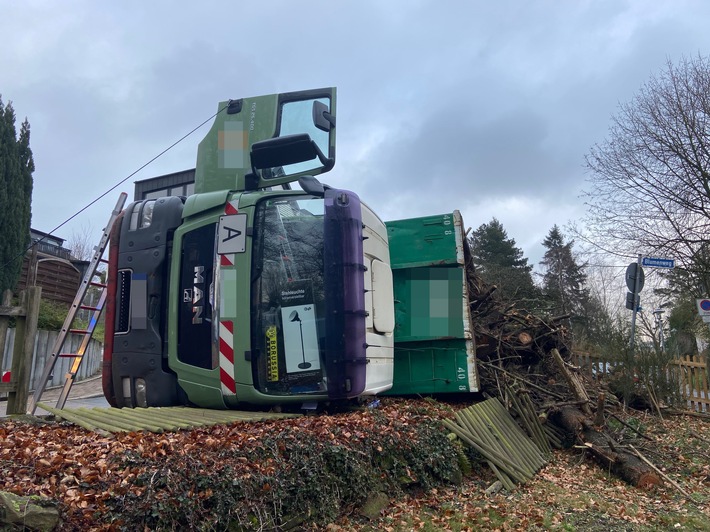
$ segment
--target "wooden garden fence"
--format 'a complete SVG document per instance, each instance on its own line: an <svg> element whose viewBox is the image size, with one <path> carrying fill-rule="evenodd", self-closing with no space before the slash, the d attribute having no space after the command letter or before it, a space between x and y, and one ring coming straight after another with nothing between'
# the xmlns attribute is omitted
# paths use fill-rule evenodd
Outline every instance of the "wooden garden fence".
<svg viewBox="0 0 710 532"><path fill-rule="evenodd" d="M18 305L12 305L12 294L9 290L2 294L0 302L0 373L3 377L9 374L9 382L0 382L0 399L7 399L7 414L23 414L27 409L28 394L37 387L48 358L60 333L56 331L43 331L37 329L39 306L42 291L41 287L30 287L20 293ZM84 359L76 377L77 381L96 375L101 371L103 352L102 344L92 338L84 354ZM73 359L59 357L47 386L57 386L63 384ZM66 353L76 353L84 338L82 334L68 333L62 351ZM17 323L14 328L9 328L9 321L13 317Z"/></svg>
<svg viewBox="0 0 710 532"><path fill-rule="evenodd" d="M16 340L14 343L10 382L0 382L0 392L8 392L8 403L6 408L7 414L24 414L27 409L31 366L38 320L41 294L41 287L33 286L20 293L19 305L12 305L12 293L8 290L4 291L0 303L0 353L4 352L6 335L11 317L16 319Z"/></svg>
<svg viewBox="0 0 710 532"><path fill-rule="evenodd" d="M32 364L30 368L29 387L30 392L37 388L48 358L51 354L53 348L59 335L59 331L49 331L40 329L36 331ZM92 338L86 348L82 362L75 379L75 383L97 375L102 371L103 346L101 342ZM46 385L49 388L63 385L74 359L65 357L58 357L53 371ZM7 370L11 368L13 358L14 344L17 340L16 329L7 330L4 353L0 351L0 370ZM76 353L85 337L82 333L68 333L66 337L62 351L64 353Z"/></svg>
<svg viewBox="0 0 710 532"><path fill-rule="evenodd" d="M677 379L680 384L680 392L690 410L701 412L710 412L710 377L706 357L699 355L688 355L674 359L671 364L676 373ZM611 360L603 355L587 352L577 352L572 355L571 359L572 363L579 367L581 371L590 377L605 380L618 362Z"/></svg>
<svg viewBox="0 0 710 532"><path fill-rule="evenodd" d="M673 361L673 363L678 369L680 376L681 388L681 392L687 401L689 409L701 412L710 412L710 399L708 367L706 358L698 355L687 355Z"/></svg>

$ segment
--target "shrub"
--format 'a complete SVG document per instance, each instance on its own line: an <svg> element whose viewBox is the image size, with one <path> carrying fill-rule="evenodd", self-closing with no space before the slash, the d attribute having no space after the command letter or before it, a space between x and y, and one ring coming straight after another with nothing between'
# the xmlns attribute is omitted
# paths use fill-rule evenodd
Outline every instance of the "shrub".
<svg viewBox="0 0 710 532"><path fill-rule="evenodd" d="M38 322L38 329L45 330L56 331L61 330L63 324L66 318L69 309L69 305L64 304L44 299L41 299L40 304L40 308Z"/></svg>
<svg viewBox="0 0 710 532"><path fill-rule="evenodd" d="M412 489L428 489L443 483L457 482L461 476L457 451L436 422L427 419L413 424L390 421L374 412L368 419L368 429L354 430L326 419L324 430L284 424L283 430L264 431L263 436L249 445L231 445L228 437L223 439L223 446L209 450L197 445L194 451L147 457L134 453L125 453L116 468L138 472L130 484L116 489L106 504L109 511L103 517L126 530L146 529L157 530L255 530L292 528L305 522L326 525L342 513L360 507L371 493L383 492L390 496Z"/></svg>

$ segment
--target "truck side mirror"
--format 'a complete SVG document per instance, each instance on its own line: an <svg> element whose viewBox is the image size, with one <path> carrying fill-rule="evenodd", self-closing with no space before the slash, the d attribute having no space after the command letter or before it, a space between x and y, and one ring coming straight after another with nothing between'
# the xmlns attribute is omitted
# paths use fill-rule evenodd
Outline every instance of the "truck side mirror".
<svg viewBox="0 0 710 532"><path fill-rule="evenodd" d="M261 176L265 178L277 178L287 174L282 167L318 159L323 168L330 169L334 162L326 157L317 145L307 133L277 137L254 143L251 148L250 156L254 174L261 170Z"/></svg>
<svg viewBox="0 0 710 532"><path fill-rule="evenodd" d="M329 132L335 125L335 116L330 113L327 105L321 101L317 100L314 100L313 105L313 123L320 131Z"/></svg>
<svg viewBox="0 0 710 532"><path fill-rule="evenodd" d="M254 143L251 148L251 161L254 170L282 167L286 165L294 164L312 160L318 158L318 149L308 134L296 134L281 137L277 137Z"/></svg>
<svg viewBox="0 0 710 532"><path fill-rule="evenodd" d="M312 176L303 176L299 178L298 182L303 191L316 197L324 197L325 193L325 190L327 186L323 184L314 177Z"/></svg>

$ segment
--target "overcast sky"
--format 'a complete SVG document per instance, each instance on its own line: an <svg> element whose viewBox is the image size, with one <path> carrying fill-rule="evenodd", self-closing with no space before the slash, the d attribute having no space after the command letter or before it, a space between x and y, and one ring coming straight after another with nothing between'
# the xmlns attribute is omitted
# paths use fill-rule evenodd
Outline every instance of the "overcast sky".
<svg viewBox="0 0 710 532"><path fill-rule="evenodd" d="M584 157L593 143L603 141L618 104L630 100L651 74L663 68L666 61L710 52L710 1L462 1L205 1L0 1L0 93L5 103L12 100L19 121L28 116L35 163L32 226L47 233L214 113L219 100L336 85L338 89L337 164L322 180L332 185L354 190L386 220L461 210L466 225L475 228L496 216L534 264L542 257L542 240L554 224L563 226L585 214L580 192L585 188ZM207 131L205 126L56 233L65 240L90 225L98 236L121 190L133 195L133 181L194 167L197 145Z"/></svg>

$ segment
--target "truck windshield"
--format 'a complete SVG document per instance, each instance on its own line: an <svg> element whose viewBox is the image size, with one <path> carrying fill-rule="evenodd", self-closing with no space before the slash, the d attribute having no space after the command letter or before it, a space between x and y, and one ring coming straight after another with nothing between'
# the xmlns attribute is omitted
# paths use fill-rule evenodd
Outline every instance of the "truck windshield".
<svg viewBox="0 0 710 532"><path fill-rule="evenodd" d="M292 198L267 199L260 203L256 213L252 303L252 346L254 381L258 389L264 393L278 395L321 393L325 392L323 352L324 344L324 309L323 266L324 199L300 196Z"/></svg>

